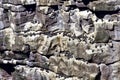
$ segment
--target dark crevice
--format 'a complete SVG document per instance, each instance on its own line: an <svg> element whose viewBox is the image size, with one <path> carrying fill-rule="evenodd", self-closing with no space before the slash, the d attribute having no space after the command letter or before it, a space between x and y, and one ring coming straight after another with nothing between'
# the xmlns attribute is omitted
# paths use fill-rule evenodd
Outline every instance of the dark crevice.
<svg viewBox="0 0 120 80"><path fill-rule="evenodd" d="M47 57L48 59L52 56L54 56L54 54L45 55L41 54L43 56Z"/></svg>
<svg viewBox="0 0 120 80"><path fill-rule="evenodd" d="M99 19L103 19L105 15L112 15L118 13L118 11L92 11L94 14L95 12L95 14Z"/></svg>
<svg viewBox="0 0 120 80"><path fill-rule="evenodd" d="M55 6L50 6L50 8L51 8L55 11L57 11L59 9L58 6L59 5L53 5Z"/></svg>
<svg viewBox="0 0 120 80"><path fill-rule="evenodd" d="M101 80L101 72L99 72L95 78L95 80Z"/></svg>
<svg viewBox="0 0 120 80"><path fill-rule="evenodd" d="M107 66L115 63L119 62L120 60L118 60L111 63L108 63L106 64Z"/></svg>
<svg viewBox="0 0 120 80"><path fill-rule="evenodd" d="M8 11L8 9L4 9L4 11L2 12L7 13Z"/></svg>
<svg viewBox="0 0 120 80"><path fill-rule="evenodd" d="M31 11L32 12L36 11L36 4L32 4L28 5L24 5L25 9L29 12Z"/></svg>
<svg viewBox="0 0 120 80"><path fill-rule="evenodd" d="M0 68L4 69L8 74L10 74L15 71L15 67L14 69L15 65L11 64L0 64Z"/></svg>
<svg viewBox="0 0 120 80"><path fill-rule="evenodd" d="M70 5L69 8L69 10L73 10L77 8L79 8L75 5Z"/></svg>
<svg viewBox="0 0 120 80"><path fill-rule="evenodd" d="M85 5L89 4L90 0L82 0L82 1Z"/></svg>
<svg viewBox="0 0 120 80"><path fill-rule="evenodd" d="M93 62L92 58L88 60L88 63L93 63Z"/></svg>
<svg viewBox="0 0 120 80"><path fill-rule="evenodd" d="M87 7L79 7L80 12L81 11L88 10L90 9Z"/></svg>
<svg viewBox="0 0 120 80"><path fill-rule="evenodd" d="M22 60L26 58L29 58L30 52L25 53L21 51L13 51L14 55L13 58L16 59Z"/></svg>

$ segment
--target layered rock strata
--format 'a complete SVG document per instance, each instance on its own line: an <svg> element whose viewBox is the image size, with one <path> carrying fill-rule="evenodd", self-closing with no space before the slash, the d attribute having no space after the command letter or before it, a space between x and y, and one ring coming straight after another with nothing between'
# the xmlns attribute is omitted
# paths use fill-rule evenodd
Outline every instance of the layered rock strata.
<svg viewBox="0 0 120 80"><path fill-rule="evenodd" d="M120 0L0 0L0 80L119 80L120 78L120 47L120 12L119 14L120 6Z"/></svg>

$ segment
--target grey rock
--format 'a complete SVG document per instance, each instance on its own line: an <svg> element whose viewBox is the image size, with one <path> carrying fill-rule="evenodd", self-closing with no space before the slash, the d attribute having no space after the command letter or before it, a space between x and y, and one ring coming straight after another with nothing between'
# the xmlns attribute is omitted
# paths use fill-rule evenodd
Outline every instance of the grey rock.
<svg viewBox="0 0 120 80"><path fill-rule="evenodd" d="M90 79L94 79L96 75L97 75L99 71L98 70L98 65L94 64L90 63L92 64L86 64L86 63L82 61L76 60L73 58L67 60L67 58L65 57L51 57L50 60L50 69L51 69L57 73L61 73L65 75L70 76L83 77L84 78L83 74L84 76L85 74L87 78ZM94 67L94 70L91 69Z"/></svg>
<svg viewBox="0 0 120 80"><path fill-rule="evenodd" d="M17 65L16 70L17 71L13 72L12 76L13 74L13 80L35 80L33 79L38 80L43 80L41 79L45 80L49 80L50 75L49 74L51 73L48 73L39 69L40 68L31 68L23 66L18 66ZM29 71L28 73L26 72Z"/></svg>
<svg viewBox="0 0 120 80"><path fill-rule="evenodd" d="M99 1L94 1L88 4L88 7L94 11L114 11L119 10L119 7L115 6L118 5L120 4L119 0L112 1L108 0L103 1L101 0Z"/></svg>
<svg viewBox="0 0 120 80"><path fill-rule="evenodd" d="M51 1L43 0L45 1L41 0L36 0L37 5L39 6L39 5L43 6L47 6L48 4L48 6L53 5L58 5L59 2L56 0L49 0Z"/></svg>
<svg viewBox="0 0 120 80"><path fill-rule="evenodd" d="M3 29L4 28L4 24L3 21L0 21L0 29Z"/></svg>
<svg viewBox="0 0 120 80"><path fill-rule="evenodd" d="M7 3L18 5L16 4L22 4L22 0L7 0ZM5 2L4 0L3 3Z"/></svg>
<svg viewBox="0 0 120 80"><path fill-rule="evenodd" d="M118 80L119 78L119 64L120 62L117 62L109 66L111 74L110 72L109 77L108 79L111 80L115 79Z"/></svg>
<svg viewBox="0 0 120 80"><path fill-rule="evenodd" d="M107 65L103 64L100 64L101 77L101 80L109 80L108 77L109 79L110 69Z"/></svg>
<svg viewBox="0 0 120 80"><path fill-rule="evenodd" d="M98 45L98 49L96 52L94 48L93 52L94 50L94 54L91 54L94 56L92 58L93 62L98 63L110 64L115 62L118 61L119 61L119 56L118 58L119 54L119 48L118 50L119 45L118 42L113 42L115 41L112 42L113 46L111 48L109 45L103 46L100 48ZM114 55L113 53L114 51ZM103 48L105 49L102 49Z"/></svg>
<svg viewBox="0 0 120 80"><path fill-rule="evenodd" d="M120 30L119 27L119 23L115 26L114 31L114 37L111 39L116 40L120 40L119 33L120 35L119 30Z"/></svg>
<svg viewBox="0 0 120 80"><path fill-rule="evenodd" d="M120 7L120 0L0 0L0 68L6 69L6 73L4 70L0 69L0 80L5 80L3 79L10 80L100 80L98 79L105 80L119 80L119 68L120 54L119 56L120 48L120 44L119 39L120 41L119 33L120 29L119 28L120 15L119 11ZM9 68L10 72L15 67L15 71L9 73L6 68L1 66L2 65L8 66L9 63ZM102 12L104 14L98 14ZM7 75L3 75L4 72Z"/></svg>
<svg viewBox="0 0 120 80"><path fill-rule="evenodd" d="M10 10L13 11L17 12L21 12L25 11L25 7L21 6L23 5L17 5L19 6L12 5Z"/></svg>
<svg viewBox="0 0 120 80"><path fill-rule="evenodd" d="M4 46L5 42L4 44L4 38L3 40L4 34L4 32L2 31L0 31L0 46Z"/></svg>
<svg viewBox="0 0 120 80"><path fill-rule="evenodd" d="M103 28L99 27L97 29L96 27L95 34L95 42L108 42L109 38L109 36L108 32L106 32Z"/></svg>

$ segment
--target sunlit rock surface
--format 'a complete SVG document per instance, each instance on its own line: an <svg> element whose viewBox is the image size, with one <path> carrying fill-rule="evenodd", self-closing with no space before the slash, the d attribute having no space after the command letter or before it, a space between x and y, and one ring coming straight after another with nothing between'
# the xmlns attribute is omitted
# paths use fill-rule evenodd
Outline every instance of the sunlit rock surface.
<svg viewBox="0 0 120 80"><path fill-rule="evenodd" d="M120 80L120 51L120 1L118 0L0 0L0 80Z"/></svg>

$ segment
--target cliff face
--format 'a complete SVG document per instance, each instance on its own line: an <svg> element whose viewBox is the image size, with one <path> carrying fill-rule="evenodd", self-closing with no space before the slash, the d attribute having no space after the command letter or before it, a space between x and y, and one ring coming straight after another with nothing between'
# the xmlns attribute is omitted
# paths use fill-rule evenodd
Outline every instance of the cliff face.
<svg viewBox="0 0 120 80"><path fill-rule="evenodd" d="M120 23L120 1L118 0L0 0L0 80L120 80Z"/></svg>

